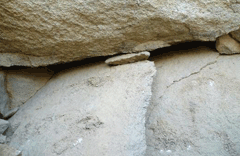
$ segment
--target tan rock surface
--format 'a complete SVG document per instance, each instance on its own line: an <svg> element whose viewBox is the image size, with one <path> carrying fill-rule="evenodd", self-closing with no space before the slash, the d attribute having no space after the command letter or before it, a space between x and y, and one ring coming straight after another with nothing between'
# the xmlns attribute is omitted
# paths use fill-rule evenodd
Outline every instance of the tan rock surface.
<svg viewBox="0 0 240 156"><path fill-rule="evenodd" d="M176 51L160 55L153 59L157 69L157 73L154 79L152 87L152 95L151 104L148 108L146 127L147 144L148 146L146 156L235 156L240 156L240 138L235 136L240 136L240 118L239 114L240 110L240 71L240 55L220 55L215 51L204 48L196 48L186 51Z"/></svg>
<svg viewBox="0 0 240 156"><path fill-rule="evenodd" d="M230 33L232 38L233 38L239 42L240 44L240 29L235 31L234 31Z"/></svg>
<svg viewBox="0 0 240 156"><path fill-rule="evenodd" d="M239 42L232 38L228 35L224 35L224 36L219 37L216 42L216 48L220 54L235 54L240 53L240 42Z"/></svg>
<svg viewBox="0 0 240 156"><path fill-rule="evenodd" d="M9 121L15 131L10 142L10 145L23 152L23 156L33 155L34 156L42 156L46 155L53 156L120 156L144 156L146 150L145 129L145 114L151 98L151 86L154 75L156 71L153 62L147 61L142 61L134 63L111 67L107 66L104 62L74 68L60 72L56 75L22 107L19 110Z"/></svg>
<svg viewBox="0 0 240 156"><path fill-rule="evenodd" d="M41 0L37 1L25 0L26 1L18 0L13 1L5 0L0 0L0 66L10 66L14 65L33 66L47 65L59 62L67 62L75 60L80 60L88 57L112 55L119 53L123 53L153 50L157 48L168 46L174 43L179 42L199 40L204 41L214 41L217 37L238 29L240 24L239 0L222 1L218 0L163 0L159 1L155 0L131 0L127 1L111 0L101 0L97 1L89 0L71 0L47 1Z"/></svg>

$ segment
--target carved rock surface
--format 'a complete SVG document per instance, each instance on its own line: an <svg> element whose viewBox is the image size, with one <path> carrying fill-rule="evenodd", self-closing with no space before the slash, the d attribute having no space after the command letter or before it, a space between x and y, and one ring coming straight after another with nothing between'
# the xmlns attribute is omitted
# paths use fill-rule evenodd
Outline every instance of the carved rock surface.
<svg viewBox="0 0 240 156"><path fill-rule="evenodd" d="M151 104L148 109L146 126L147 146L147 156L204 156L208 155L215 156L236 156L240 155L240 140L238 136L240 135L240 107L239 103L240 99L240 71L240 55L220 55L216 52L208 49L198 48L186 51L178 51L160 55L154 59L157 70L156 78L154 78L152 92L153 92Z"/></svg>
<svg viewBox="0 0 240 156"><path fill-rule="evenodd" d="M80 60L88 57L112 55L119 53L146 51L168 46L177 42L192 41L198 40L205 41L214 41L217 37L238 29L240 21L239 0L172 0L128 0L123 1L115 0L66 0L50 1L40 0L36 1L28 0L16 0L12 1L6 0L0 0L0 66L10 66L15 65L32 66L36 66L52 64L59 62L67 62L75 60Z"/></svg>
<svg viewBox="0 0 240 156"><path fill-rule="evenodd" d="M28 155L49 155L53 156L60 155L86 156L107 155L121 156L125 155L140 156L144 156L146 148L145 131L145 114L151 98L151 87L153 76L156 71L153 62L147 61L143 61L135 63L112 67L107 66L104 62L75 68L61 72L55 76L12 117L9 121L15 131L9 145L23 152L23 156Z"/></svg>

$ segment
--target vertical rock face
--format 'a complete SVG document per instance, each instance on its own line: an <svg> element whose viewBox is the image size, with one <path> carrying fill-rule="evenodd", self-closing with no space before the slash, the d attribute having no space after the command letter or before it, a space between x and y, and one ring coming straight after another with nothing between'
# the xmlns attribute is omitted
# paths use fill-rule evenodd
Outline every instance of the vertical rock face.
<svg viewBox="0 0 240 156"><path fill-rule="evenodd" d="M15 65L30 66L38 66L52 64L58 62L66 62L90 57L112 55L118 53L127 53L141 51L146 51L168 46L174 43L179 42L200 40L201 41L214 41L217 37L238 29L240 21L239 0L138 0L127 0L123 1L117 0L100 0L96 1L90 0L64 0L52 1L40 0L36 1L28 0L16 0L12 1L6 0L0 0L0 66L11 66Z"/></svg>
<svg viewBox="0 0 240 156"><path fill-rule="evenodd" d="M121 156L125 155L138 156L144 156L146 148L145 131L145 115L151 96L151 87L153 76L155 73L155 68L153 62L145 61L114 67L110 67L103 63L79 67L66 71L60 73L54 77L9 120L15 132L11 139L10 146L14 147L22 152L23 156L30 155L80 155L85 156L108 155Z"/></svg>
<svg viewBox="0 0 240 156"><path fill-rule="evenodd" d="M239 103L240 99L240 71L240 55L225 56L220 56L211 50L198 48L188 51L175 52L160 56L154 60L157 70L157 74L154 80L153 89L152 101L147 114L147 126L146 130L147 142L147 156L152 156L161 155L165 156L169 155L176 156L203 156L207 155L216 156L236 156L240 155L240 141L238 136L240 135L240 107Z"/></svg>

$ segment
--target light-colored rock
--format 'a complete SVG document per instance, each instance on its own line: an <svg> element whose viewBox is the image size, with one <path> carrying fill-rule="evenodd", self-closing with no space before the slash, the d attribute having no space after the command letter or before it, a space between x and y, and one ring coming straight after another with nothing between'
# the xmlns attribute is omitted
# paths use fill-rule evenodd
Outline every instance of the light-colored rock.
<svg viewBox="0 0 240 156"><path fill-rule="evenodd" d="M224 36L219 37L216 42L216 48L220 54L235 54L240 53L240 43L232 38L228 35L224 35Z"/></svg>
<svg viewBox="0 0 240 156"><path fill-rule="evenodd" d="M0 144L0 155L3 156L22 156L22 152L15 149L14 148L9 146L10 145L4 144Z"/></svg>
<svg viewBox="0 0 240 156"><path fill-rule="evenodd" d="M108 66L103 62L97 64L82 66L77 68L62 72L55 76L24 105L9 121L11 123L12 129L16 129L9 144L24 153L22 155L49 155L53 156L60 155L94 156L99 155L130 156L144 156L146 148L145 131L145 113L151 97L151 87L153 76L155 72L154 62L146 61L143 61L135 63L112 67Z"/></svg>
<svg viewBox="0 0 240 156"><path fill-rule="evenodd" d="M231 37L238 41L240 44L240 29L235 31L234 31L230 33ZM239 8L239 10L240 10L240 9Z"/></svg>
<svg viewBox="0 0 240 156"><path fill-rule="evenodd" d="M1 134L0 135L0 144L4 144L6 141L6 136L5 136Z"/></svg>
<svg viewBox="0 0 240 156"><path fill-rule="evenodd" d="M209 156L236 156L240 155L240 138L235 136L240 136L240 107L239 103L240 99L240 71L240 55L221 55L211 50L198 48L187 51L174 52L161 55L153 59L157 69L157 73L153 83L151 104L148 109L146 125L146 129L147 143L148 147L146 156Z"/></svg>
<svg viewBox="0 0 240 156"><path fill-rule="evenodd" d="M5 84L6 86L5 79L5 75L4 71L1 70L1 67L0 69L0 116L3 116L5 113L5 109L8 103L9 99L8 94L6 88Z"/></svg>
<svg viewBox="0 0 240 156"><path fill-rule="evenodd" d="M149 52L141 52L139 53L127 54L113 57L106 60L105 63L109 65L119 65L124 64L131 63L139 61L146 60L149 58L150 54Z"/></svg>
<svg viewBox="0 0 240 156"><path fill-rule="evenodd" d="M0 119L0 134L3 134L5 131L9 126L9 122L5 120Z"/></svg>
<svg viewBox="0 0 240 156"><path fill-rule="evenodd" d="M10 70L6 71L6 83L8 93L10 96L10 101L7 106L9 110L6 113L10 111L10 110L18 107L22 105L30 98L41 88L45 85L52 76L53 72L46 68L26 68L28 69Z"/></svg>
<svg viewBox="0 0 240 156"><path fill-rule="evenodd" d="M90 57L112 55L119 53L127 53L151 50L171 45L176 42L193 41L199 40L204 41L214 41L217 37L238 29L240 24L239 0L193 0L130 0L126 1L114 0L101 0L97 1L89 0L72 0L50 1L40 0L36 1L28 0L23 1L19 0L12 1L6 0L0 0L0 66L11 66L15 65L32 66L37 66L51 64L58 62L67 62L75 60L79 60Z"/></svg>

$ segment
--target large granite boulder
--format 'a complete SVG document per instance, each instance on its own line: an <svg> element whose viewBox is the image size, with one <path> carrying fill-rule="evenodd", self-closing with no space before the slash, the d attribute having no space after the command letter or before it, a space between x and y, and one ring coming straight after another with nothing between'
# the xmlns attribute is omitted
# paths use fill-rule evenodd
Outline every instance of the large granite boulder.
<svg viewBox="0 0 240 156"><path fill-rule="evenodd" d="M11 146L22 152L22 156L35 155L44 155L55 156L59 155L86 156L106 155L123 156L144 156L146 150L145 129L145 114L151 98L151 86L155 70L154 63L149 61L142 61L140 62L112 67L107 66L104 62L75 68L61 72L56 75L23 106L9 121L11 124L11 130L15 131L9 144Z"/></svg>
<svg viewBox="0 0 240 156"><path fill-rule="evenodd" d="M147 156L210 156L240 156L240 129L240 71L240 55L219 55L217 52L207 49L198 48L187 51L177 51L161 55L154 60L157 70L156 78L154 78L152 92L153 92L151 104L148 109L146 126L147 146Z"/></svg>
<svg viewBox="0 0 240 156"><path fill-rule="evenodd" d="M234 0L225 1L221 0L147 0L126 0L122 1L118 0L101 0L97 1L91 0L70 0L50 1L40 0L36 1L28 0L16 0L12 1L6 0L0 0L0 66L10 66L15 65L32 66L36 66L52 64L59 62L67 62L75 60L80 60L88 57L112 55L118 53L126 53L152 50L157 48L169 46L177 42L192 41L214 41L217 37L238 29L240 24L240 0Z"/></svg>

